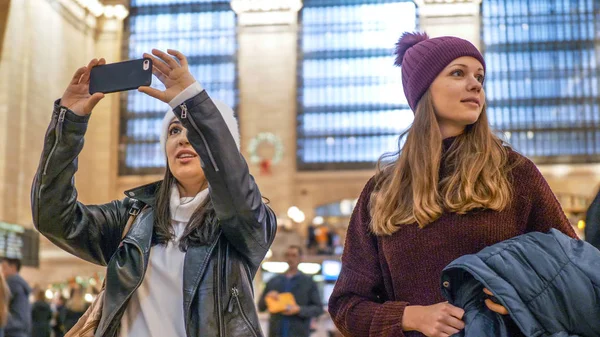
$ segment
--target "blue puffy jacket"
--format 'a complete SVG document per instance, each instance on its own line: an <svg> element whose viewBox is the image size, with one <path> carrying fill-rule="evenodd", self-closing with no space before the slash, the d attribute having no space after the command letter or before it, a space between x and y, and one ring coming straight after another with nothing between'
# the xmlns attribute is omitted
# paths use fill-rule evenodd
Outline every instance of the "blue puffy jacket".
<svg viewBox="0 0 600 337"><path fill-rule="evenodd" d="M499 243L486 248L476 254L463 256L455 260L444 269L442 275L442 291L449 303L464 309L465 329L455 336L475 337L490 336L511 336L507 327L508 318L488 310L484 303L485 296L482 290L484 286L493 292L499 303L508 309L511 318L525 336L539 337L546 336L560 337L567 336L583 336L587 337L600 336L600 251L584 241L571 238L557 230L553 229L548 233L532 232Z"/></svg>

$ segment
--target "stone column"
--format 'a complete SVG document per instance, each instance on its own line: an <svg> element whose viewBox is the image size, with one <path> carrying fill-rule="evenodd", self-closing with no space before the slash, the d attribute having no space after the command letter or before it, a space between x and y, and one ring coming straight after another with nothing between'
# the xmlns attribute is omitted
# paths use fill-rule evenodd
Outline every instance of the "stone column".
<svg viewBox="0 0 600 337"><path fill-rule="evenodd" d="M301 6L299 0L295 5L287 0L265 1L232 0L232 7L238 15L238 68L240 99L238 112L241 136L242 152L249 164L250 171L254 176L263 196L270 199L270 206L278 216L284 216L287 208L293 205L296 167L295 162L296 154L296 85L297 53L297 12ZM259 165L251 163L248 148L250 141L262 133L273 133L283 144L284 152L280 162L271 167L271 174L262 174ZM274 147L263 141L256 150L259 155L270 158L274 155ZM280 234L272 246L272 251L281 251L286 244ZM262 291L260 269L254 281L258 297Z"/></svg>
<svg viewBox="0 0 600 337"><path fill-rule="evenodd" d="M463 38L473 43L476 47L480 48L480 10L481 0L452 0L448 1L428 0L419 0L415 1L419 8L420 29L427 32L430 37L444 36L449 35Z"/></svg>
<svg viewBox="0 0 600 337"><path fill-rule="evenodd" d="M270 205L278 215L283 215L293 203L296 142L296 83L297 51L297 13L302 3L286 1L264 1L260 4L254 1L234 0L231 5L238 15L238 66L240 98L239 119L242 142L242 152L249 163L251 172L255 177L263 195L271 200ZM259 165L250 163L250 155L248 148L250 141L261 133L268 133L275 135L283 144L284 153L280 162L272 166L270 174L262 174ZM257 149L257 153L265 158L272 158L275 149L267 142L262 142Z"/></svg>

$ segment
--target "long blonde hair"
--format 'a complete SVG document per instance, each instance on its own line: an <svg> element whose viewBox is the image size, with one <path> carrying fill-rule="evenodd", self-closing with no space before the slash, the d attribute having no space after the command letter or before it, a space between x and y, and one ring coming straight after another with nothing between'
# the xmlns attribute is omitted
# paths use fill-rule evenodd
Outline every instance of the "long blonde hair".
<svg viewBox="0 0 600 337"><path fill-rule="evenodd" d="M10 300L10 290L5 280L5 278L2 272L0 272L0 327L4 327L6 325L8 318L9 308L8 308Z"/></svg>
<svg viewBox="0 0 600 337"><path fill-rule="evenodd" d="M512 191L508 175L508 150L500 139L491 132L488 122L485 105L477 122L467 127L464 133L456 137L449 149L443 151L443 140L435 114L431 93L427 91L418 104L413 124L399 139L405 139L405 143L397 153L398 159L391 162L385 162L389 156L384 155L378 162L374 191L371 195L371 231L377 235L391 235L403 225L416 223L422 228L435 221L445 212L464 214L471 210L482 209L503 210L510 202ZM440 167L444 170L445 175L440 172Z"/></svg>

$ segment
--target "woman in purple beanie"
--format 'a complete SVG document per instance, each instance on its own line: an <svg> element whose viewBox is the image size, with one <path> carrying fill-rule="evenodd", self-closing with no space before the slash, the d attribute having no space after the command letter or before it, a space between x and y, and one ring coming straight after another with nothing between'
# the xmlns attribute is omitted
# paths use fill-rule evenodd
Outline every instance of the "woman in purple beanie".
<svg viewBox="0 0 600 337"><path fill-rule="evenodd" d="M402 83L408 103L415 115L411 128L400 137L406 140L395 161L380 160L376 173L363 190L351 219L342 260L342 269L329 303L329 311L335 323L345 336L450 336L464 329L463 310L446 303L440 290L440 277L444 267L460 256L476 253L485 247L531 231L545 232L554 227L572 237L576 235L546 181L533 163L504 144L490 129L483 86L487 67L481 53L468 41L454 37L429 38L425 33L405 33L397 43L395 64L402 67ZM488 299L485 304L493 311L506 314L506 309ZM513 336L521 333L516 329Z"/></svg>

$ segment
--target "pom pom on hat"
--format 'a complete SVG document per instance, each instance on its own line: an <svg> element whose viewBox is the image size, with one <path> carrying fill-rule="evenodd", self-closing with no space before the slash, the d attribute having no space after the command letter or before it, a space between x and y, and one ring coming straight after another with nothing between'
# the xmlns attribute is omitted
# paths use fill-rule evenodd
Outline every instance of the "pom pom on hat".
<svg viewBox="0 0 600 337"><path fill-rule="evenodd" d="M407 50L417 44L430 38L428 36L425 32L405 32L399 39L396 45L395 52L396 56L395 63L396 66L401 66L403 61L404 56Z"/></svg>

